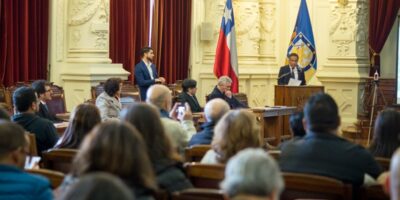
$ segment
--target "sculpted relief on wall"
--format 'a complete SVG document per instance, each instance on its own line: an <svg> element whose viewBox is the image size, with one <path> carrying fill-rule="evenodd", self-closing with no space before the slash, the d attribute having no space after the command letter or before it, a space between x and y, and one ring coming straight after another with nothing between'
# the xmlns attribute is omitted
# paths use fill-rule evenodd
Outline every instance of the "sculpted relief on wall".
<svg viewBox="0 0 400 200"><path fill-rule="evenodd" d="M276 29L275 27L276 19L275 15L276 9L274 0L233 0L233 6L235 18L235 25L237 40L238 56L243 60L260 60L260 58L267 56L273 56L275 48L275 39ZM220 30L220 25L225 4L225 0L205 0L206 10L205 21L212 23L213 36L213 40L205 43L204 53L205 57L203 60L210 60L214 58L216 46Z"/></svg>
<svg viewBox="0 0 400 200"><path fill-rule="evenodd" d="M339 4L335 3L332 7L331 17L332 21L330 29L330 34L331 42L335 48L331 48L330 56L351 57L367 57L367 53L368 11L368 6L366 1L359 1L355 2L351 2L344 4Z"/></svg>
<svg viewBox="0 0 400 200"><path fill-rule="evenodd" d="M68 3L67 35L68 39L68 57L74 57L74 54L80 53L80 57L93 57L93 55L82 55L82 53L108 53L109 23L109 0L70 0Z"/></svg>

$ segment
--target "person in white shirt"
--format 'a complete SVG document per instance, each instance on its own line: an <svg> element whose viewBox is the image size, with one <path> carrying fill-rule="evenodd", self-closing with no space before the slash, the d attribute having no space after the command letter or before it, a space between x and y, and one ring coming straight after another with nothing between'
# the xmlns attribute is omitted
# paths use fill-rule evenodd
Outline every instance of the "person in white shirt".
<svg viewBox="0 0 400 200"><path fill-rule="evenodd" d="M146 102L150 104L155 106L159 110L162 122L166 132L171 138L174 145L181 151L187 146L188 141L196 132L193 121L192 113L188 104L185 105L184 111L180 114L176 113L178 105L176 103L172 109L172 96L170 91L167 87L163 85L158 84L150 87L147 92L147 97Z"/></svg>

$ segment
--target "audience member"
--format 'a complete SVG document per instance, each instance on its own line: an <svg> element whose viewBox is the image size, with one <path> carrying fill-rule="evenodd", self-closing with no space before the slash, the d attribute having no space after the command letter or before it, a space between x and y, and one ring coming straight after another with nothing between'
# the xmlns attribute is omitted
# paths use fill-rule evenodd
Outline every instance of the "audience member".
<svg viewBox="0 0 400 200"><path fill-rule="evenodd" d="M201 163L215 164L218 163L225 163L233 156L238 152L243 149L250 147L261 147L261 141L259 129L259 125L256 123L256 119L253 113L245 110L233 110L225 114L222 118L217 124L215 128L213 140L211 144L213 148L207 152L201 161Z"/></svg>
<svg viewBox="0 0 400 200"><path fill-rule="evenodd" d="M58 139L57 131L52 122L46 119L40 117L35 114L38 108L38 102L37 97L35 91L31 88L23 86L14 91L13 97L13 101L16 112L12 119L15 122L22 126L27 131L31 133L35 134L37 146L37 150L40 155L42 151L45 151L53 147L56 143Z"/></svg>
<svg viewBox="0 0 400 200"><path fill-rule="evenodd" d="M231 158L228 162L225 171L225 177L221 184L221 188L228 196L232 200L257 200L257 199L279 200L279 197L284 188L284 182L278 166L274 159L267 154L263 149L254 149L250 148L241 151Z"/></svg>
<svg viewBox="0 0 400 200"><path fill-rule="evenodd" d="M204 110L204 114L206 121L207 122L200 126L202 130L193 136L189 142L189 146L199 145L204 144L211 144L212 139L214 135L214 128L217 123L223 116L226 112L227 113L230 109L229 105L223 100L218 98L210 101L206 103Z"/></svg>
<svg viewBox="0 0 400 200"><path fill-rule="evenodd" d="M373 156L378 157L391 158L396 149L400 147L400 113L397 111L392 109L388 109L381 112L376 119L374 129L374 136L371 145L369 149Z"/></svg>
<svg viewBox="0 0 400 200"><path fill-rule="evenodd" d="M108 79L107 79L103 86L104 88L104 92L103 92L97 97L96 102L96 106L99 108L101 116L102 121L119 119L122 106L120 100L120 96L122 85L122 80L119 78L110 78Z"/></svg>
<svg viewBox="0 0 400 200"><path fill-rule="evenodd" d="M47 105L48 101L52 100L52 93L51 84L44 80L37 80L32 83L32 87L35 91L40 102L39 107L36 113L38 116L49 120L53 122L60 122L64 120L62 120L56 117L57 116L53 113L51 111Z"/></svg>
<svg viewBox="0 0 400 200"><path fill-rule="evenodd" d="M23 171L26 157L29 150L29 142L24 130L18 125L8 121L0 120L0 199L27 200L48 200L53 199L53 197L49 181L46 179L35 175L31 175Z"/></svg>
<svg viewBox="0 0 400 200"><path fill-rule="evenodd" d="M195 95L197 91L197 83L195 80L191 79L185 79L182 83L182 87L183 91L182 92L179 96L179 101L182 103L188 103L190 107L192 112L202 112L203 110L200 105Z"/></svg>
<svg viewBox="0 0 400 200"><path fill-rule="evenodd" d="M185 107L185 111L179 115L177 112L177 103L171 110L172 104L172 97L170 91L166 86L162 85L153 85L148 89L147 94L147 98L146 102L155 106L156 106L160 113L162 123L165 131L171 138L174 146L178 148L179 150L183 150L187 145L188 140L196 133L192 118L192 114L190 108L186 103Z"/></svg>
<svg viewBox="0 0 400 200"><path fill-rule="evenodd" d="M87 135L73 163L71 174L66 177L60 189L62 193L82 176L94 172L106 172L115 175L125 182L134 194L137 199L153 199L152 196L157 187L154 176L148 156L143 152L147 151L144 141L137 130L129 124L115 121L109 121L96 126L91 133Z"/></svg>
<svg viewBox="0 0 400 200"><path fill-rule="evenodd" d="M192 185L186 177L182 167L182 164L176 151L173 147L169 138L166 134L162 125L159 114L156 108L155 108L150 105L142 103L134 103L129 109L126 114L123 115L123 119L135 126L144 139L146 144L149 157L157 177L157 181L160 188L169 192L174 192L193 187Z"/></svg>
<svg viewBox="0 0 400 200"><path fill-rule="evenodd" d="M244 105L235 98L230 90L230 89L232 82L231 78L230 78L227 76L221 76L218 80L218 82L214 89L213 89L212 93L208 95L208 101L216 98L220 98L225 100L229 105L231 109L241 108L245 108L248 107Z"/></svg>
<svg viewBox="0 0 400 200"><path fill-rule="evenodd" d="M304 123L307 134L302 139L286 145L282 148L282 152L280 158L280 166L282 171L287 172L307 173L330 177L340 180L346 183L350 183L356 186L362 185L364 181L364 175L366 174L376 178L380 175L381 169L370 153L362 147L351 143L337 136L337 131L340 124L340 119L337 105L332 97L327 94L319 93L311 97L306 104L304 110Z"/></svg>
<svg viewBox="0 0 400 200"><path fill-rule="evenodd" d="M393 155L391 160L390 171L389 180L390 178L389 184L390 196L392 200L400 200L400 148L396 151L395 151Z"/></svg>
<svg viewBox="0 0 400 200"><path fill-rule="evenodd" d="M289 143L294 142L302 138L306 135L305 128L304 130L303 123L304 114L301 110L300 112L297 112L291 115L289 119L290 130L292 134L292 138L289 140L282 143L281 144L279 147L280 148L285 145Z"/></svg>
<svg viewBox="0 0 400 200"><path fill-rule="evenodd" d="M86 103L77 106L72 113L68 126L65 131L63 135L58 142L54 148L59 148L78 149L81 143L85 137L97 124L101 123L100 113L97 107L92 104Z"/></svg>
<svg viewBox="0 0 400 200"><path fill-rule="evenodd" d="M8 113L5 109L1 108L0 109L0 119L3 120L11 121L10 115Z"/></svg>
<svg viewBox="0 0 400 200"><path fill-rule="evenodd" d="M145 47L140 50L141 57L141 61L135 65L134 72L135 79L139 87L140 92L140 96L142 100L143 101L147 99L146 95L147 93L148 88L152 85L159 83L164 84L165 82L165 78L163 77L159 77L157 71L155 64L151 63L153 62L154 54L153 49L150 47Z"/></svg>
<svg viewBox="0 0 400 200"><path fill-rule="evenodd" d="M110 174L99 172L82 176L78 182L72 185L64 195L58 199L63 200L109 200L113 199L120 200L133 200L135 199L133 195L127 186L118 178Z"/></svg>

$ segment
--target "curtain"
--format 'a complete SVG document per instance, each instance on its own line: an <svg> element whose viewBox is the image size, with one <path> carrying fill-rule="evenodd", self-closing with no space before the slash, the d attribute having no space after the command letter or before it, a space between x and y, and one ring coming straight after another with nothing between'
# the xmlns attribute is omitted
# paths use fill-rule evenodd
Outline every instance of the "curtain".
<svg viewBox="0 0 400 200"><path fill-rule="evenodd" d="M49 2L49 0L32 1L28 0L0 0L0 54L0 82L7 86L12 85L17 82L39 79L47 79L48 41Z"/></svg>
<svg viewBox="0 0 400 200"><path fill-rule="evenodd" d="M369 25L369 46L371 62L370 75L371 77L377 69L380 74L380 53L391 30L400 7L400 0L370 0L369 12L370 16Z"/></svg>
<svg viewBox="0 0 400 200"><path fill-rule="evenodd" d="M113 63L122 63L124 68L132 74L128 77L133 83L134 77L133 75L135 62L136 63L140 61L140 49L143 47L148 46L149 34L149 18L150 0L110 0L110 57Z"/></svg>
<svg viewBox="0 0 400 200"><path fill-rule="evenodd" d="M157 67L159 75L165 77L167 83L173 83L177 80L181 80L187 78L188 74L190 49L191 17L191 12L192 0L156 0L155 5L153 21L152 42L152 46L155 54L155 58L154 62Z"/></svg>

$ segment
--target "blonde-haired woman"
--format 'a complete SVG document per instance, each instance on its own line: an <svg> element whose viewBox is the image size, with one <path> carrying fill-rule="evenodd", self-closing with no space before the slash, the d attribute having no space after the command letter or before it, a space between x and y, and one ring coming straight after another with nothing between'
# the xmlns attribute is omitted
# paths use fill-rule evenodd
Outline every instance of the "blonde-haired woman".
<svg viewBox="0 0 400 200"><path fill-rule="evenodd" d="M214 135L212 143L212 149L207 152L201 161L201 163L212 164L224 164L233 156L238 152L243 149L250 147L261 147L262 143L260 137L259 126L256 122L256 119L253 113L245 110L232 110L225 114L221 120L217 124L214 131Z"/></svg>

